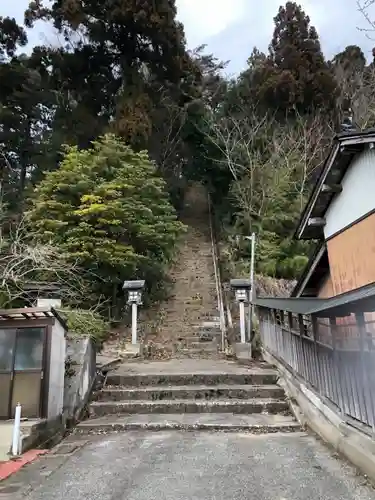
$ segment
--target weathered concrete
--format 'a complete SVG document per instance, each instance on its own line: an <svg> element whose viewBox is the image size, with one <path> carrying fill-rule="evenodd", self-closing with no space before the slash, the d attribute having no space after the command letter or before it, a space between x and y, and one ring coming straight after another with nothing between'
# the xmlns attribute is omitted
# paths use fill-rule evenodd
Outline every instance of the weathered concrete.
<svg viewBox="0 0 375 500"><path fill-rule="evenodd" d="M251 348L251 344L246 342L247 343L243 343L239 342L234 344L234 349L237 359L249 359L250 357Z"/></svg>
<svg viewBox="0 0 375 500"><path fill-rule="evenodd" d="M98 400L112 401L133 400L151 400L155 401L177 399L197 399L201 400L222 399L243 399L259 397L260 398L266 398L270 397L280 399L284 399L284 390L276 385L264 385L260 386L254 385L246 385L223 384L209 387L203 385L171 386L159 386L128 388L104 388L98 395Z"/></svg>
<svg viewBox="0 0 375 500"><path fill-rule="evenodd" d="M375 491L349 466L333 456L323 445L311 436L300 434L256 436L242 433L222 433L131 432L124 434L96 437L88 442L73 436L58 447L54 454L41 459L1 485L6 499L17 500L26 492L28 500L87 500L248 500L375 500Z"/></svg>
<svg viewBox="0 0 375 500"><path fill-rule="evenodd" d="M246 374L250 371L247 368L238 366L236 362L217 359L219 360L198 359L191 360L181 359L172 359L165 361L145 361L137 364L125 363L119 365L116 369L112 371L112 374L122 375L137 374L170 374L193 373L223 373ZM259 364L257 370L261 369Z"/></svg>
<svg viewBox="0 0 375 500"><path fill-rule="evenodd" d="M103 354L97 354L96 357L96 367L101 370L101 371L106 372L113 368L122 361L122 358L115 356L111 356Z"/></svg>
<svg viewBox="0 0 375 500"><path fill-rule="evenodd" d="M375 442L371 436L349 425L342 418L328 403L323 401L313 390L305 385L302 380L298 378L274 357L265 351L264 355L269 362L274 364L278 369L281 376L280 384L285 390L292 402L291 404L294 414L301 424L309 427L321 437L324 441L332 446L369 477L375 485Z"/></svg>
<svg viewBox="0 0 375 500"><path fill-rule="evenodd" d="M160 429L162 425L167 428L202 429L208 428L221 429L259 429L259 425L251 421L235 419L237 415L263 414L267 415L279 413L283 416L289 414L289 405L284 396L284 391L276 385L277 372L266 365L259 364L251 369L244 369L229 361L194 360L188 363L186 359L166 362L157 362L120 365L107 375L106 385L97 396L97 400L90 404L90 420L106 416L110 422L103 421L103 429L113 429L112 422L113 416L139 415L130 421L122 420L115 428L124 430L136 426L143 428ZM202 414L224 414L228 415L224 420L220 415L217 419L205 420ZM173 418L177 415L191 415L188 421ZM156 415L154 419L146 420L142 418L143 414ZM92 427L100 432L100 423ZM281 427L287 427L283 421ZM293 426L294 431L299 426ZM275 427L271 425L273 432Z"/></svg>
<svg viewBox="0 0 375 500"><path fill-rule="evenodd" d="M165 430L208 431L224 431L228 432L241 431L257 434L262 433L289 432L296 432L301 430L301 426L292 416L256 414L248 415L228 415L228 413L209 413L193 414L148 414L113 416L109 416L91 419L81 422L74 431L77 433L98 433L119 432L129 430L135 430L146 429L156 431Z"/></svg>
<svg viewBox="0 0 375 500"><path fill-rule="evenodd" d="M90 415L96 417L112 414L120 414L169 413L213 413L217 412L222 413L248 414L257 413L275 413L288 411L289 407L288 403L282 400L253 398L252 399L204 400L180 400L176 399L156 401L143 401L139 400L125 401L105 401L93 402L90 406Z"/></svg>
<svg viewBox="0 0 375 500"><path fill-rule="evenodd" d="M66 361L67 363L65 376L64 397L64 415L66 419L74 421L78 419L82 411L90 397L95 379L96 373L96 354L94 344L89 336L68 336L67 341Z"/></svg>
<svg viewBox="0 0 375 500"><path fill-rule="evenodd" d="M62 439L66 429L63 417L61 415L54 418L44 419L32 419L21 422L20 437L20 449L21 453L24 453L32 448L38 447L42 448L51 444L55 444ZM2 422L0 425L0 462L9 460L12 442L14 420Z"/></svg>
<svg viewBox="0 0 375 500"><path fill-rule="evenodd" d="M274 384L277 379L277 374L276 370L260 366L255 366L250 369L245 367L240 367L234 362L225 360L193 359L174 359L167 361L161 362L125 363L121 364L114 370L109 373L107 379L107 386L118 385L133 387L164 385L206 385L229 384L246 384L265 385Z"/></svg>
<svg viewBox="0 0 375 500"><path fill-rule="evenodd" d="M9 460L10 454L12 444L14 421L12 420L0 422L0 462ZM25 450L27 441L33 432L34 428L39 421L38 419L31 419L33 420L22 421L20 431L20 440L21 450Z"/></svg>

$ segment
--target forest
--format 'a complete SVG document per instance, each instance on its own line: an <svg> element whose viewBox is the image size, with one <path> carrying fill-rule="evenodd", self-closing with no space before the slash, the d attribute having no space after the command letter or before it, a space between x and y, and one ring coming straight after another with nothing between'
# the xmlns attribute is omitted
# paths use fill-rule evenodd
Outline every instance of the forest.
<svg viewBox="0 0 375 500"><path fill-rule="evenodd" d="M119 315L124 301L121 285L124 279L145 278L148 285L148 300L156 300L162 295L166 271L174 255L177 241L184 229L178 218L187 182L205 182L212 196L224 257L232 274L240 275L249 265L249 247L236 244L236 236L257 232L257 273L277 278L295 279L306 264L311 247L292 238L296 222L333 139L344 120L360 129L375 126L375 67L358 45L350 45L329 60L324 56L318 34L305 11L296 3L288 2L275 12L273 35L266 53L250 46L246 69L234 78L226 77L226 61L220 61L203 46L189 50L174 0L146 1L56 0L49 2L34 0L25 13L25 26L19 26L13 18L0 18L0 266L1 270L0 307L16 306L25 294L25 283L46 281L57 283L65 303L114 318ZM40 19L53 23L59 44L34 47L26 56L27 37L25 27L30 28Z"/></svg>

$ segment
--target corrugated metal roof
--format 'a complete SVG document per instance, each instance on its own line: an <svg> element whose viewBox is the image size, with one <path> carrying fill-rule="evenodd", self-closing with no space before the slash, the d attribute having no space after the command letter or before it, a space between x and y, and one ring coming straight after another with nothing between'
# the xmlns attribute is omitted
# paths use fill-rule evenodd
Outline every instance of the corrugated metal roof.
<svg viewBox="0 0 375 500"><path fill-rule="evenodd" d="M310 314L310 311L318 308L324 304L328 299L309 298L278 298L260 297L256 297L253 302L255 306L262 307L280 310L297 314Z"/></svg>
<svg viewBox="0 0 375 500"><path fill-rule="evenodd" d="M367 312L375 311L375 282L365 286L337 296L329 298L276 298L256 297L253 302L255 306L281 310L297 314L312 314L317 316L332 315L346 315L352 312L360 311Z"/></svg>
<svg viewBox="0 0 375 500"><path fill-rule="evenodd" d="M52 307L24 307L26 308L10 309L0 309L0 321L19 320L34 320L50 318L56 317L59 322L63 325L66 330L68 329L65 321L57 311Z"/></svg>

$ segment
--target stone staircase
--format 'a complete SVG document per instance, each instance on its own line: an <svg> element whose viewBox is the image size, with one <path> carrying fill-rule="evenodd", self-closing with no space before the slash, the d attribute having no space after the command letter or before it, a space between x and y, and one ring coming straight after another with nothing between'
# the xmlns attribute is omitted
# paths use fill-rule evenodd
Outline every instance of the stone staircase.
<svg viewBox="0 0 375 500"><path fill-rule="evenodd" d="M208 358L213 357L217 357L221 344L221 338L220 321L219 317L212 317L210 321L203 321L200 323L191 325L190 328L191 334L184 337L179 337L175 345L175 357L204 357Z"/></svg>
<svg viewBox="0 0 375 500"><path fill-rule="evenodd" d="M250 369L238 366L234 363L220 360L208 366L193 363L206 361L185 359L175 370L170 370L171 365L156 362L140 364L138 368L123 368L108 374L105 384L89 407L90 418L77 426L76 433L96 433L136 429L162 430L167 429L242 431L255 433L274 432L291 432L301 429L290 414L283 389L277 385L277 374L275 370L263 364Z"/></svg>
<svg viewBox="0 0 375 500"><path fill-rule="evenodd" d="M185 205L180 217L182 222L187 226L187 230L182 239L179 246L179 253L175 263L170 272L170 277L174 285L173 294L163 308L163 318L160 324L159 333L153 338L149 336L149 341L168 346L172 349L174 357L204 358L217 356L220 343L220 325L218 315L216 289L213 265L209 223L208 203L206 190L203 186L193 185L188 191L185 198Z"/></svg>

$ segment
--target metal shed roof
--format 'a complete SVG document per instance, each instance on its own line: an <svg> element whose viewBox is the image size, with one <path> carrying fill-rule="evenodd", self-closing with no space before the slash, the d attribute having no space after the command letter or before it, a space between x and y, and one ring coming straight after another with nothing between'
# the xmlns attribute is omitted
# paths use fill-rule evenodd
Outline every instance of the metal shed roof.
<svg viewBox="0 0 375 500"><path fill-rule="evenodd" d="M19 320L35 320L49 318L57 318L66 330L67 326L65 320L61 316L54 308L50 307L33 307L29 308L7 309L0 309L0 321Z"/></svg>
<svg viewBox="0 0 375 500"><path fill-rule="evenodd" d="M375 282L363 287L329 298L276 298L256 297L253 302L254 305L270 309L275 309L298 314L303 314L307 315L311 314L316 316L325 317L332 315L341 316L345 316L351 313L360 312L370 312L375 311Z"/></svg>

